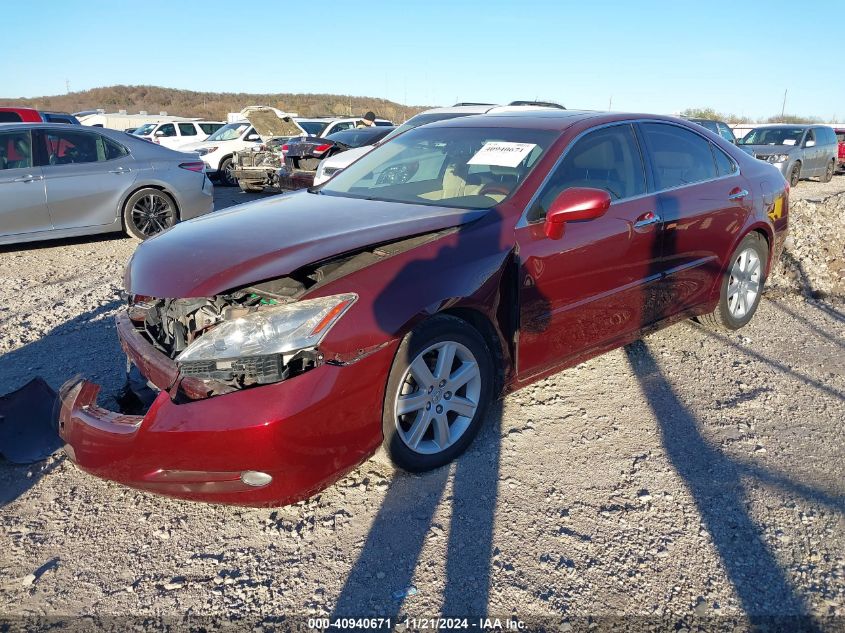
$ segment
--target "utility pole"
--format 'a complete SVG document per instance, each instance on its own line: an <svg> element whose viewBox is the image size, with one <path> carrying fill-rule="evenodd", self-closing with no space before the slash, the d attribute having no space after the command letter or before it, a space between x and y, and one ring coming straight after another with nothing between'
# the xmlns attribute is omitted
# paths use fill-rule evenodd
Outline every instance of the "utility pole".
<svg viewBox="0 0 845 633"><path fill-rule="evenodd" d="M66 86L66 93L69 94L70 92L70 84L69 79L66 78L65 82Z"/></svg>
<svg viewBox="0 0 845 633"><path fill-rule="evenodd" d="M785 113L785 106L787 95L788 89L785 89L782 107L781 118L783 118Z"/></svg>
<svg viewBox="0 0 845 633"><path fill-rule="evenodd" d="M608 108L609 111L612 110L612 102L613 96L611 95L609 99L609 103Z"/></svg>

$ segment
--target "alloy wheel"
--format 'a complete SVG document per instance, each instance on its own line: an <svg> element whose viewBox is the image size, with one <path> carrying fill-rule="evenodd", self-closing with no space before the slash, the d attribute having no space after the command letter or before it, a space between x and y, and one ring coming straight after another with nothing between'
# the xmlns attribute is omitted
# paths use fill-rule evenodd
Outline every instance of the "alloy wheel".
<svg viewBox="0 0 845 633"><path fill-rule="evenodd" d="M132 207L131 218L138 231L148 237L159 233L174 225L175 213L172 204L163 196L150 193L138 199Z"/></svg>
<svg viewBox="0 0 845 633"><path fill-rule="evenodd" d="M429 455L439 453L456 443L470 426L480 403L482 382L478 362L470 350L462 344L452 341L441 341L425 349L410 364L400 382L394 410L395 425L399 436L404 444L414 452Z"/></svg>
<svg viewBox="0 0 845 633"><path fill-rule="evenodd" d="M728 309L732 317L739 320L746 316L755 304L760 288L762 270L760 258L755 249L749 247L741 251L734 261L731 271L727 289Z"/></svg>

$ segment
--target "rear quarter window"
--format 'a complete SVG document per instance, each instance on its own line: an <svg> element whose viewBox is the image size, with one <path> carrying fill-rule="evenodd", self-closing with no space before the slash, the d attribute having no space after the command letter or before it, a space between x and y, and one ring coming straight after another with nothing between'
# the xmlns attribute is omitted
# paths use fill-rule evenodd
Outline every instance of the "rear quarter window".
<svg viewBox="0 0 845 633"><path fill-rule="evenodd" d="M22 118L17 113L13 112L0 112L0 122L21 122Z"/></svg>

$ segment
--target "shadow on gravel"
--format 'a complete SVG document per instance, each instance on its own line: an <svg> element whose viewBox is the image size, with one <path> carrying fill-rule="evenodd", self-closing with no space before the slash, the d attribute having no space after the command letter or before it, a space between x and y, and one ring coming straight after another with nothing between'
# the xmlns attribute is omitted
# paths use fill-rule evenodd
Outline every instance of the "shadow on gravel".
<svg viewBox="0 0 845 633"><path fill-rule="evenodd" d="M66 246L90 244L98 244L126 240L133 240L128 235L122 232L115 232L111 233L105 233L83 236L64 238L57 238L31 242L27 242L0 246L0 253L9 253L23 250L28 251L35 251Z"/></svg>
<svg viewBox="0 0 845 633"><path fill-rule="evenodd" d="M645 343L639 341L624 348L628 361L659 424L663 443L669 459L688 487L705 525L710 533L728 576L752 625L766 628L788 626L792 631L822 630L808 612L806 601L797 594L775 557L766 544L760 529L748 513L748 502L742 480L743 476L757 476L764 481L817 500L826 495L795 483L784 477L767 473L764 469L749 468L731 459L705 441L698 429L698 422L675 393ZM842 499L828 498L828 502L841 509Z"/></svg>
<svg viewBox="0 0 845 633"><path fill-rule="evenodd" d="M66 380L78 373L101 378L122 379L122 357L112 321L106 314L116 309L122 303L118 300L113 300L61 324L39 339L0 356L0 393L6 393L19 388L37 375L41 375L55 390ZM37 484L40 479L52 472L63 461L63 455L52 459L46 466L43 462L26 466L15 465L0 458L0 507L13 501Z"/></svg>

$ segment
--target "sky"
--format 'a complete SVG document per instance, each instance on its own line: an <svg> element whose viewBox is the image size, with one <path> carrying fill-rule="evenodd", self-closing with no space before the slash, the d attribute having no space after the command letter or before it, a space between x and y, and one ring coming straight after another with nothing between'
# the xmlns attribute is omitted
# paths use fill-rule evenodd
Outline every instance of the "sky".
<svg viewBox="0 0 845 633"><path fill-rule="evenodd" d="M845 119L845 79L841 58L845 40L830 18L842 15L842 0L815 0L805 3L777 0L722 1L594 0L585 1L421 0L292 3L287 1L248 3L215 0L65 1L17 2L2 0L3 23L20 27L4 30L4 53L0 58L0 97L37 97L73 91L117 84L143 84L212 92L299 92L345 94L385 98L409 105L450 105L458 101L505 103L517 99L553 100L568 107L676 114L687 107L712 107L718 111L753 118L780 114L786 90L786 113L817 116L828 121Z"/></svg>

